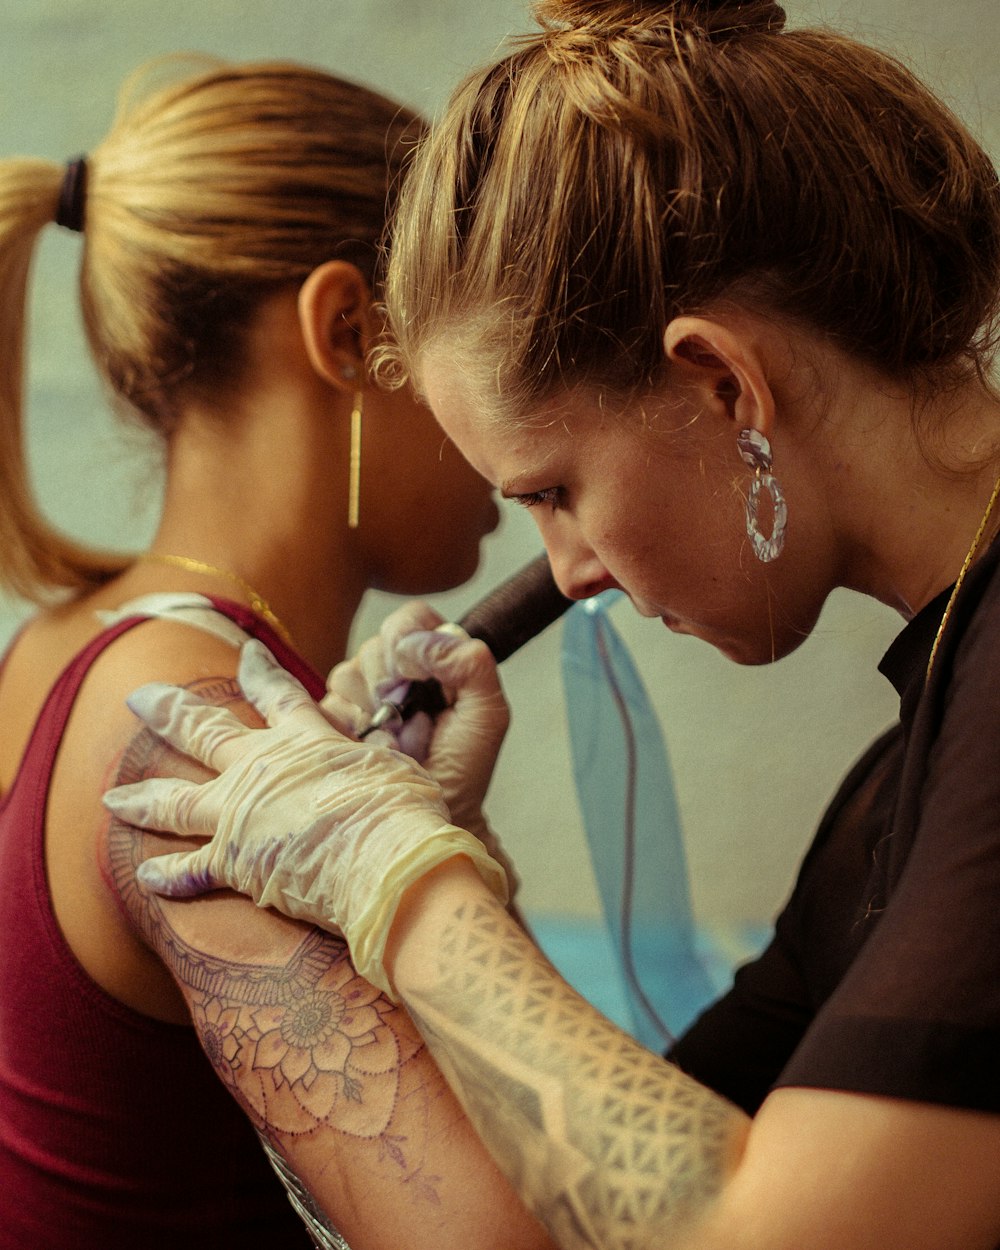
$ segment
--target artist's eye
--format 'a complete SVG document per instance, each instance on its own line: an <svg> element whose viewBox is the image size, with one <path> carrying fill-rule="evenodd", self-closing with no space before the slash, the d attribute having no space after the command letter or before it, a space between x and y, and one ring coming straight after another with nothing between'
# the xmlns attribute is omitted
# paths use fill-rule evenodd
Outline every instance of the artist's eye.
<svg viewBox="0 0 1000 1250"><path fill-rule="evenodd" d="M532 508L547 505L553 511L564 505L564 491L562 487L552 487L540 491L518 494L513 497L518 504L526 508Z"/></svg>

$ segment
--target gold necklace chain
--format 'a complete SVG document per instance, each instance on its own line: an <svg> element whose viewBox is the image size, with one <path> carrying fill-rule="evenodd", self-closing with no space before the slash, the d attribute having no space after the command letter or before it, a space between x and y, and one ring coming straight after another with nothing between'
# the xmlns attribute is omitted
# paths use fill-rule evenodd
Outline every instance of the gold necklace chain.
<svg viewBox="0 0 1000 1250"><path fill-rule="evenodd" d="M1000 477L998 477L979 526L965 559L948 600L939 626L934 639L925 675L925 686L929 679L941 640L951 615L952 610L965 577L977 554L989 523L1000 492Z"/></svg>
<svg viewBox="0 0 1000 1250"><path fill-rule="evenodd" d="M186 556L167 553L147 552L138 557L141 561L169 566L204 575L214 575L224 578L240 588L249 599L251 610L268 622L288 645L294 648L295 644L288 629L272 609L266 599L238 574L220 567Z"/></svg>

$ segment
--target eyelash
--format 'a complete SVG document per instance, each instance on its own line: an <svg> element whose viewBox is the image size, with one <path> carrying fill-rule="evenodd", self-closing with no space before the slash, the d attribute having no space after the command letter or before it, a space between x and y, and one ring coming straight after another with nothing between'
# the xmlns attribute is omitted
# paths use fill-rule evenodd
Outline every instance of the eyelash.
<svg viewBox="0 0 1000 1250"><path fill-rule="evenodd" d="M519 505L529 509L548 504L553 512L563 504L563 491L561 487L552 487L540 491L521 494L514 497Z"/></svg>

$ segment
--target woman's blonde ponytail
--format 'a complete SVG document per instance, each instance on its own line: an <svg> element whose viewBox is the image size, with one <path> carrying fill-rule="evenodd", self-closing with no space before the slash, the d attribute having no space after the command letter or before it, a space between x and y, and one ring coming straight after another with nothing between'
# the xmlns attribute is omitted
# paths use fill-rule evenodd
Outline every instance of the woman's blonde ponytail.
<svg viewBox="0 0 1000 1250"><path fill-rule="evenodd" d="M23 408L24 404L28 289L36 245L41 229L55 221L64 172L61 166L41 160L11 159L0 161L0 584L26 598L44 601L53 590L81 590L101 584L121 568L124 562L114 555L91 551L58 532L41 514L33 495L25 444Z"/></svg>

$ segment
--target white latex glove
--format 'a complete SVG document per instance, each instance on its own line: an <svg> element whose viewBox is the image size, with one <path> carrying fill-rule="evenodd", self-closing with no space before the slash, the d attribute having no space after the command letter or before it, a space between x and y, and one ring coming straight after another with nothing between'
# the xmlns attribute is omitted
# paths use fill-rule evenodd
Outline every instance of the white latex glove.
<svg viewBox="0 0 1000 1250"><path fill-rule="evenodd" d="M366 741L389 743L417 759L441 786L453 822L480 837L490 854L507 869L511 897L517 892L518 876L483 815L483 804L511 716L500 684L496 663L484 642L473 640L457 625L445 623L441 615L424 602L413 600L386 617L378 634L363 644L353 658L336 666L328 676L328 695L322 705L334 720L348 720L356 734L365 728L384 698L399 698L410 680L438 679L449 706L433 720L420 712L399 728L369 735Z"/></svg>
<svg viewBox="0 0 1000 1250"><path fill-rule="evenodd" d="M212 839L199 848L146 860L137 871L141 882L156 893L183 898L227 887L292 916L344 934L359 973L387 992L391 991L381 963L392 920L404 891L429 870L454 855L468 855L498 898L507 902L506 876L475 837L451 823L441 790L423 768L395 750L350 739L333 727L299 682L284 671L261 644L251 641L242 649L239 678L244 694L271 727L249 729L228 711L205 703L189 692L159 683L144 687L128 700L133 711L167 742L220 774L204 784L157 778L113 789L105 797L106 806L122 821L141 827Z"/></svg>

